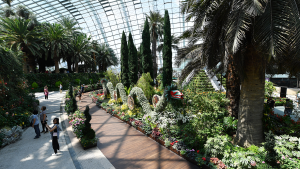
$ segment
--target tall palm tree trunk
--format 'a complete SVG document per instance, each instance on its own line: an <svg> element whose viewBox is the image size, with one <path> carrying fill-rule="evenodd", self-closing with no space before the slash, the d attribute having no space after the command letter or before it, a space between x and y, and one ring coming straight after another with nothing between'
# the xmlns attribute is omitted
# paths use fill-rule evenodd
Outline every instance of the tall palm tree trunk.
<svg viewBox="0 0 300 169"><path fill-rule="evenodd" d="M156 57L157 59L156 54L156 48L157 40L155 36L153 34L152 47L152 54L153 68L153 78L156 78L157 76L157 70L158 66L157 68Z"/></svg>
<svg viewBox="0 0 300 169"><path fill-rule="evenodd" d="M55 73L59 73L59 59L56 54L56 51L54 51L54 58L53 59L55 63Z"/></svg>
<svg viewBox="0 0 300 169"><path fill-rule="evenodd" d="M227 66L226 83L226 96L230 101L230 103L227 109L230 115L231 116L236 118L237 120L238 118L238 112L240 96L240 80L238 76L236 67L235 63L233 59L233 55L230 55L229 58Z"/></svg>
<svg viewBox="0 0 300 169"><path fill-rule="evenodd" d="M244 62L244 72L246 76L241 82L241 90L239 108L238 123L237 130L237 134L234 140L235 143L241 146L246 147L250 146L252 144L256 145L260 145L264 141L263 134L263 120L262 122L263 114L264 93L265 77L265 64L259 65L257 63L265 63L262 56L256 53L255 52L255 47L248 45Z"/></svg>
<svg viewBox="0 0 300 169"><path fill-rule="evenodd" d="M75 72L78 73L78 69L79 65L78 67L78 62L76 62L75 65Z"/></svg>
<svg viewBox="0 0 300 169"><path fill-rule="evenodd" d="M67 59L68 71L71 72L71 68L72 62L71 61L71 57L68 57Z"/></svg>

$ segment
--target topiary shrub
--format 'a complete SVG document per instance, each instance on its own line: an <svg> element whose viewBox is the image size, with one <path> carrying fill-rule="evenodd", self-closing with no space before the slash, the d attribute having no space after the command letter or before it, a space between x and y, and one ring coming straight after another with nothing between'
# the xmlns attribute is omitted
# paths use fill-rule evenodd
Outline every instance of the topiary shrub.
<svg viewBox="0 0 300 169"><path fill-rule="evenodd" d="M75 79L76 84L80 85L81 80L79 79Z"/></svg>
<svg viewBox="0 0 300 169"><path fill-rule="evenodd" d="M32 88L36 88L35 89L39 87L37 83L35 82L32 83Z"/></svg>
<svg viewBox="0 0 300 169"><path fill-rule="evenodd" d="M56 88L57 87L61 86L59 85L63 83L61 81L57 81L55 84Z"/></svg>
<svg viewBox="0 0 300 169"><path fill-rule="evenodd" d="M86 106L86 108L84 112L84 114L86 118L85 123L84 121L85 126L82 130L84 140L85 138L86 140L91 139L91 140L95 138L95 132L91 127L90 121L91 119L91 115L89 113L89 106Z"/></svg>
<svg viewBox="0 0 300 169"><path fill-rule="evenodd" d="M150 84L154 82L153 81L149 72L147 74L143 73L141 78L139 79L137 83L137 87L141 88L143 91L147 99L150 100L154 94L155 92L153 86Z"/></svg>

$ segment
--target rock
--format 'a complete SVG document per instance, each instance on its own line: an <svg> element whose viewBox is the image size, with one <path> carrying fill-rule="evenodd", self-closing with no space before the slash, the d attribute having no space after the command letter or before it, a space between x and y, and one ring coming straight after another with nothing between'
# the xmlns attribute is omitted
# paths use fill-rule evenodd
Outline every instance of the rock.
<svg viewBox="0 0 300 169"><path fill-rule="evenodd" d="M10 130L2 129L1 132L4 133L5 137L3 140L3 142L1 146L4 146L15 142L21 138L23 131L21 127L19 126L15 126Z"/></svg>

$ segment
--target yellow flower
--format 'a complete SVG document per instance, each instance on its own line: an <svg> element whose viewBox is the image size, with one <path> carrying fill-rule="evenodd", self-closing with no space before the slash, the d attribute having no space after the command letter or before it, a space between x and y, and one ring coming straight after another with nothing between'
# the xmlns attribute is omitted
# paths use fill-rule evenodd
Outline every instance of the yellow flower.
<svg viewBox="0 0 300 169"><path fill-rule="evenodd" d="M21 123L24 125L24 122Z"/></svg>

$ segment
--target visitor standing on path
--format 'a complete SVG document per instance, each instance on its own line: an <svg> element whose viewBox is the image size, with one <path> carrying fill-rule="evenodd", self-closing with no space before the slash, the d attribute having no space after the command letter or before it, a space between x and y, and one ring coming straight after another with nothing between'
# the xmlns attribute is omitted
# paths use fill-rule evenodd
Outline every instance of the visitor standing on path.
<svg viewBox="0 0 300 169"><path fill-rule="evenodd" d="M34 138L35 139L39 138L40 136L39 122L37 114L38 114L38 111L36 110L33 111L32 123L32 127L34 128L36 135Z"/></svg>
<svg viewBox="0 0 300 169"><path fill-rule="evenodd" d="M62 93L62 87L63 87L61 83L60 85L60 93Z"/></svg>
<svg viewBox="0 0 300 169"><path fill-rule="evenodd" d="M44 88L44 91L45 99L48 99L48 92L49 94L48 89L47 84Z"/></svg>
<svg viewBox="0 0 300 169"><path fill-rule="evenodd" d="M58 144L59 135L59 131L61 130L59 126L58 127L59 123L59 119L58 118L54 118L53 122L54 124L54 125L51 129L48 125L46 126L50 132L52 141L52 145L54 152L55 153L51 155L53 156L57 156L57 152L60 152L59 143Z"/></svg>
<svg viewBox="0 0 300 169"><path fill-rule="evenodd" d="M284 109L284 114L287 114L289 117L292 113L292 106L293 106L291 102L290 103L290 99L286 99L286 104L284 104L285 110Z"/></svg>
<svg viewBox="0 0 300 169"><path fill-rule="evenodd" d="M47 119L46 110L46 106L42 106L41 110L43 111L40 113L40 120L42 124L42 132L40 133L47 133L48 132L48 128L46 126L47 124ZM46 128L46 131L45 129Z"/></svg>
<svg viewBox="0 0 300 169"><path fill-rule="evenodd" d="M82 95L83 95L84 89L84 85L85 84L81 85L81 89L80 90Z"/></svg>

